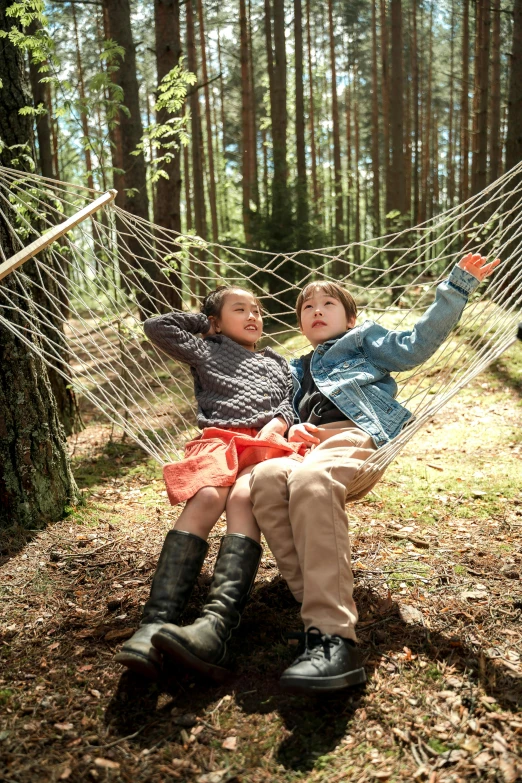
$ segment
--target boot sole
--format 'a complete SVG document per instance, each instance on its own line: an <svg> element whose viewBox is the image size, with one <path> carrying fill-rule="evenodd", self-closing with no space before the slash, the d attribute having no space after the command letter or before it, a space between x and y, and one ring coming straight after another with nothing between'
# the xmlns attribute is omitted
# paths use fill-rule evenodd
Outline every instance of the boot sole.
<svg viewBox="0 0 522 783"><path fill-rule="evenodd" d="M113 658L116 662L121 664L138 674L150 680L155 680L159 679L161 672L160 668L146 657L139 654L125 651L121 651Z"/></svg>
<svg viewBox="0 0 522 783"><path fill-rule="evenodd" d="M199 658L189 651L174 638L170 634L160 631L153 635L152 640L155 648L160 650L176 662L184 664L189 668L212 679L216 682L222 682L231 674L228 670L222 667L206 662Z"/></svg>
<svg viewBox="0 0 522 783"><path fill-rule="evenodd" d="M366 674L364 668L359 668L343 674L329 677L281 677L280 684L281 690L288 693L307 694L322 694L333 693L366 683Z"/></svg>

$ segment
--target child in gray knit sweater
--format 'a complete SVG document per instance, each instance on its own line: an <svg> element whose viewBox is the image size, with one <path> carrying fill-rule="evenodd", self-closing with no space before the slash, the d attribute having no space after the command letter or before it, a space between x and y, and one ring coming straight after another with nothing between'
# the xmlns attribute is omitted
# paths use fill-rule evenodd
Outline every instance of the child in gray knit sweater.
<svg viewBox="0 0 522 783"><path fill-rule="evenodd" d="M176 312L150 319L143 326L148 339L173 358L189 364L193 376L201 436L187 445L184 460L165 466L164 475L171 504L187 502L173 529L167 535L138 631L125 644L115 660L148 677L157 678L163 664L162 653L191 668L220 680L226 673L227 643L233 629L239 625L241 614L253 584L261 555L260 534L252 512L248 477L255 464L273 457L299 455L304 449L303 444L289 444L283 437L293 422L291 375L286 361L269 348L256 352L256 345L262 334L263 323L259 301L253 294L240 288L220 287L206 296L199 314ZM222 539L208 598L200 618L190 626L182 627L175 625L187 603L208 549L207 537L224 511L227 519L227 535Z"/></svg>

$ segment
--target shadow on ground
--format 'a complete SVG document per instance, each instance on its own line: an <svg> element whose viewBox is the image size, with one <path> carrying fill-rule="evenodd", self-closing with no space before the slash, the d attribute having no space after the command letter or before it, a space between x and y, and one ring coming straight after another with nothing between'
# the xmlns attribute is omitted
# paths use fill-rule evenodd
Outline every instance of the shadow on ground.
<svg viewBox="0 0 522 783"><path fill-rule="evenodd" d="M184 672L170 672L159 684L149 684L128 673L123 674L106 714L106 723L116 736L125 737L140 732L133 740L138 749L170 741L180 733L170 714L172 709L179 715L191 714L207 722L206 707L225 696L232 695L244 716L261 716L276 712L285 724L273 756L286 770L309 771L320 757L333 751L349 731L350 722L357 708L368 706L364 687L327 698L309 698L284 695L278 688L279 675L295 656L295 648L287 645L284 634L301 628L298 607L283 581L279 577L256 588L242 623L230 644L233 672L228 683L218 686ZM370 681L384 656L390 662L389 667L400 671L403 665L394 655L408 648L415 655L422 654L435 664L444 662L465 675L474 685L462 695L462 703L473 711L475 687L480 683L502 708L513 710L522 707L522 689L502 666L494 666L481 649L472 649L448 634L432 632L420 625L406 625L392 606L388 614L370 628L360 633L361 645L367 653L366 671ZM362 609L380 599L372 589L360 588L355 594L358 606ZM198 606L190 606L185 622L190 622L197 615L203 596L199 595ZM253 750L252 763L260 763L263 751L260 747L258 754ZM172 699L158 709L158 700L163 693Z"/></svg>

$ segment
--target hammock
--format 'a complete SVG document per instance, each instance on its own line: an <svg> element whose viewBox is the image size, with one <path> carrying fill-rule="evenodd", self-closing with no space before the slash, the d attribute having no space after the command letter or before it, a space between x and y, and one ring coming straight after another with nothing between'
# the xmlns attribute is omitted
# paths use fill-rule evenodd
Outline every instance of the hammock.
<svg viewBox="0 0 522 783"><path fill-rule="evenodd" d="M393 440L373 454L359 470L354 491L361 492L384 470L410 439L428 420L432 419L459 390L499 356L517 339L516 335L522 291L522 163L470 200L417 226L367 241L341 246L279 254L209 243L196 236L176 234L122 210L113 204L114 190L102 195L90 189L0 167L0 217L20 252L8 260L0 247L0 281L8 275L17 285L0 284L0 323L70 382L73 389L163 466L181 457L184 443L195 436L193 384L188 367L175 363L145 339L141 325L143 318L173 309L173 303L182 309L195 309L207 291L225 282L252 289L269 311L265 341L289 359L311 349L296 331L293 307L299 288L317 278L347 283L360 308L359 323L367 317L391 328L409 329L433 300L435 288L465 252L501 257L503 264L469 301L459 325L445 343L424 365L397 376L398 400L412 411L415 419ZM22 313L23 322L9 320L13 309ZM22 264L32 257L32 270Z"/></svg>

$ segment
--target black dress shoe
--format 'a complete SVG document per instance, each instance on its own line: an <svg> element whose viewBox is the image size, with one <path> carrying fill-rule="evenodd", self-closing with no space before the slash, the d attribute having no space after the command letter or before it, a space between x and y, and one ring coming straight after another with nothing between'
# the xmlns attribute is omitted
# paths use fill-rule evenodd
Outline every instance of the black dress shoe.
<svg viewBox="0 0 522 783"><path fill-rule="evenodd" d="M362 684L367 680L361 654L352 640L343 638L337 635L323 634L316 626L301 634L292 634L289 638L298 638L302 644L302 651L290 667L285 670L280 679L280 686L285 692L313 694L331 693Z"/></svg>

